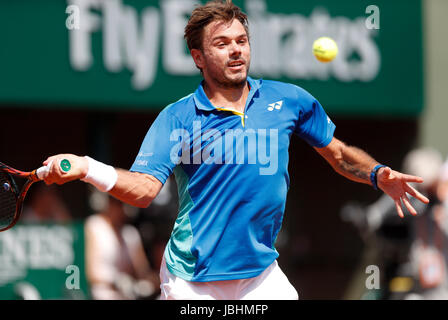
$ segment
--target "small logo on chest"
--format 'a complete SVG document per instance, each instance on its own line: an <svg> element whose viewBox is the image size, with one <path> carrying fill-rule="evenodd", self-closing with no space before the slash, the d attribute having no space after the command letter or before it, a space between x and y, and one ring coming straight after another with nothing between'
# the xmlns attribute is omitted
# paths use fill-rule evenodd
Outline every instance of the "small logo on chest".
<svg viewBox="0 0 448 320"><path fill-rule="evenodd" d="M274 109L279 110L281 109L283 104L283 100L279 101L269 104L268 108L266 108L270 111L273 111Z"/></svg>

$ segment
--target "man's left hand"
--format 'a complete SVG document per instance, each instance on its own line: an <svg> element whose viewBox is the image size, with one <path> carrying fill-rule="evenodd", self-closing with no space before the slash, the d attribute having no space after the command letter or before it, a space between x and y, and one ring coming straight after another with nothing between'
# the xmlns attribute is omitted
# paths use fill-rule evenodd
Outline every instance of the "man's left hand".
<svg viewBox="0 0 448 320"><path fill-rule="evenodd" d="M378 187L391 197L394 201L398 215L404 219L404 215L402 207L402 201L409 212L413 215L417 215L417 212L411 204L409 199L407 193L426 204L430 203L428 198L427 198L410 185L410 183L422 183L423 179L420 177L404 174L393 170L388 167L385 167L378 170L377 177L377 183Z"/></svg>

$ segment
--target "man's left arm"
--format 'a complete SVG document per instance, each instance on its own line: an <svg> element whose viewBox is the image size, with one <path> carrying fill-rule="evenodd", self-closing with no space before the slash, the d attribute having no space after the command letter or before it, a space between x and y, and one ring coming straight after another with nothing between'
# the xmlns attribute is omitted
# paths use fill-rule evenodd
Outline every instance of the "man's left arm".
<svg viewBox="0 0 448 320"><path fill-rule="evenodd" d="M336 172L353 181L372 185L371 176L372 171L379 163L364 151L356 147L350 146L335 138L324 148L313 147L333 168ZM376 179L378 188L388 195L394 200L396 209L400 217L403 218L402 202L413 216L418 214L411 204L407 195L407 193L426 204L430 201L409 184L412 183L422 183L423 179L420 177L404 174L387 167L381 167L376 173Z"/></svg>

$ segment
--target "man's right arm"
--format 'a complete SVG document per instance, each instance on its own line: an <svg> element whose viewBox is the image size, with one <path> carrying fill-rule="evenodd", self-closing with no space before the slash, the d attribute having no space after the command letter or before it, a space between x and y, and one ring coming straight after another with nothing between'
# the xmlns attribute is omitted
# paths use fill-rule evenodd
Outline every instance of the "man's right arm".
<svg viewBox="0 0 448 320"><path fill-rule="evenodd" d="M161 182L151 175L137 172L132 172L121 169L116 169L118 176L116 184L108 193L121 201L134 206L142 208L148 207L155 198L163 186Z"/></svg>
<svg viewBox="0 0 448 320"><path fill-rule="evenodd" d="M155 198L163 186L159 180L148 174L133 172L115 168L116 176L116 181L111 189L106 191L116 198L130 205L143 208L148 207ZM48 166L51 162L49 173L44 178L45 183L49 185L55 183L60 185L71 181L84 179L89 172L89 162L86 157L81 157L71 154L60 154L48 158L43 164ZM66 159L70 161L71 165L70 171L66 172L62 171L58 164L62 159ZM106 175L105 179L110 178Z"/></svg>

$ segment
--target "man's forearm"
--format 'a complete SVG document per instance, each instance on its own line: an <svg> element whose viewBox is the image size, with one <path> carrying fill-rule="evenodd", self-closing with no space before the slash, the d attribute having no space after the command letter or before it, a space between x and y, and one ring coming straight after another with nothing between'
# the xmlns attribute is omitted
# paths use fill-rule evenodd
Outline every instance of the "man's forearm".
<svg viewBox="0 0 448 320"><path fill-rule="evenodd" d="M162 186L161 182L154 177L153 176L136 172L132 172L122 169L116 169L118 176L117 181L113 188L108 192L114 197L124 202L134 206L144 208L148 207L157 195Z"/></svg>
<svg viewBox="0 0 448 320"><path fill-rule="evenodd" d="M105 164L86 156L79 156L71 154L60 154L49 157L42 163L46 166L51 166L44 179L45 183L49 185L55 183L60 185L75 180L81 180L94 186L99 190L103 192L107 192L116 198L131 205L139 207L147 207L157 195L162 187L162 183L151 175L119 169ZM66 172L62 171L56 163L60 163L63 158L71 163L71 169Z"/></svg>
<svg viewBox="0 0 448 320"><path fill-rule="evenodd" d="M351 180L354 181L371 185L370 178L371 170L379 163L364 151L356 147L350 146L335 138L334 139L327 148L316 149L329 163L338 173Z"/></svg>
<svg viewBox="0 0 448 320"><path fill-rule="evenodd" d="M341 152L341 157L339 161L335 165L335 170L339 173L351 180L367 184L371 184L370 179L370 174L372 169L379 163L364 151L356 147L344 145Z"/></svg>

